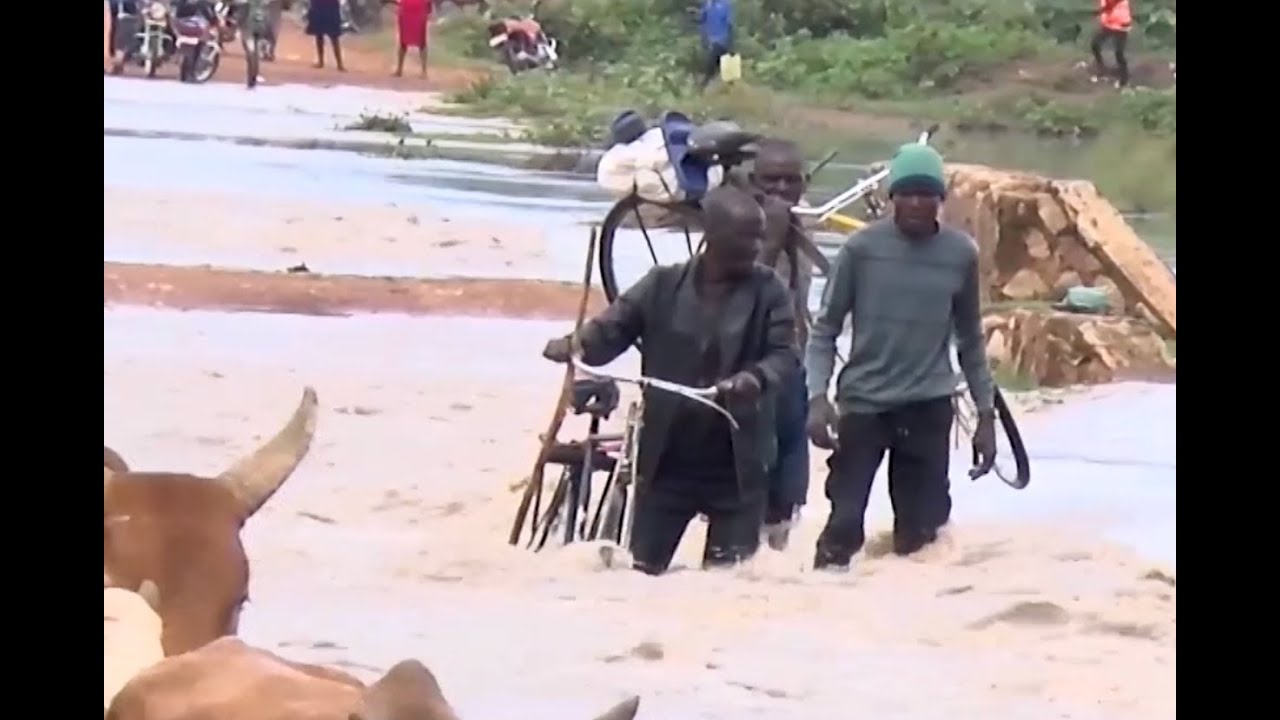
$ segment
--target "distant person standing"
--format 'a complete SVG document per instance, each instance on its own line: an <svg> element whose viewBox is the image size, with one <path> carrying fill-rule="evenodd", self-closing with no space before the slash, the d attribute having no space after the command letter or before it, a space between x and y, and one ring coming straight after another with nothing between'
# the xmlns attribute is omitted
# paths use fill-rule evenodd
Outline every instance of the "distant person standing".
<svg viewBox="0 0 1280 720"><path fill-rule="evenodd" d="M118 74L122 71L124 53L128 50L131 34L135 32L136 18L138 12L137 3L129 0L108 0L109 12L108 52L112 60L112 74ZM125 14L131 20L122 31L118 23L121 13ZM117 51L121 55L117 59Z"/></svg>
<svg viewBox="0 0 1280 720"><path fill-rule="evenodd" d="M324 42L326 36L330 41L337 67L340 72L345 72L340 45L340 37L342 30L342 17L340 0L311 0L307 15L306 33L315 38L317 60L314 67L322 69L325 65Z"/></svg>
<svg viewBox="0 0 1280 720"><path fill-rule="evenodd" d="M395 0L398 7L398 50L395 77L403 76L404 63L409 48L418 48L420 57L420 76L426 78L428 74L428 28L434 6L433 0Z"/></svg>
<svg viewBox="0 0 1280 720"><path fill-rule="evenodd" d="M1130 81L1129 68L1125 52L1132 22L1130 4L1128 0L1099 0L1099 26L1092 39L1091 48L1094 61L1094 81L1096 82L1109 74L1102 56L1103 46L1108 42L1112 43L1117 69L1116 88L1128 87Z"/></svg>
<svg viewBox="0 0 1280 720"><path fill-rule="evenodd" d="M733 8L731 0L705 0L698 14L700 33L706 54L704 73L700 86L704 89L719 72L720 57L732 52L734 31Z"/></svg>
<svg viewBox="0 0 1280 720"><path fill-rule="evenodd" d="M266 8L266 32L265 37L267 41L261 54L263 60L271 62L275 61L275 51L279 38L283 12L291 8L292 0L268 0Z"/></svg>

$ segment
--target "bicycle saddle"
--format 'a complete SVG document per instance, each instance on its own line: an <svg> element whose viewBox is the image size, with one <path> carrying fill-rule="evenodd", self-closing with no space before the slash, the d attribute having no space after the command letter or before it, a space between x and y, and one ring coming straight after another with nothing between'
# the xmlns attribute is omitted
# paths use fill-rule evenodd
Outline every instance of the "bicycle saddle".
<svg viewBox="0 0 1280 720"><path fill-rule="evenodd" d="M759 134L746 131L732 121L712 121L696 128L689 134L688 147L689 153L701 157L736 155L753 155L756 149L754 145L761 137Z"/></svg>
<svg viewBox="0 0 1280 720"><path fill-rule="evenodd" d="M596 417L607 418L620 405L620 391L615 381L604 379L588 378L573 381L571 405L575 415L589 414Z"/></svg>

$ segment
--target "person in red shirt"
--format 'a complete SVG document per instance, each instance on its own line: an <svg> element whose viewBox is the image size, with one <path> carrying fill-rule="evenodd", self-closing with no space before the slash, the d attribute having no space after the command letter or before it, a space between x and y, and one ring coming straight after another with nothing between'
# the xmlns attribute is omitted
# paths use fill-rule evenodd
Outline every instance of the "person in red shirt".
<svg viewBox="0 0 1280 720"><path fill-rule="evenodd" d="M1094 82L1108 74L1108 69L1102 57L1103 45L1109 41L1112 43L1117 69L1117 87L1122 88L1128 86L1130 78L1129 69L1125 52L1132 20L1129 0L1099 0L1099 27L1092 40L1091 47L1095 65Z"/></svg>
<svg viewBox="0 0 1280 720"><path fill-rule="evenodd" d="M428 26L434 7L434 0L397 0L398 8L398 51L395 75L399 77L403 75L403 68L408 49L412 47L419 50L421 67L420 76L426 79L428 72Z"/></svg>

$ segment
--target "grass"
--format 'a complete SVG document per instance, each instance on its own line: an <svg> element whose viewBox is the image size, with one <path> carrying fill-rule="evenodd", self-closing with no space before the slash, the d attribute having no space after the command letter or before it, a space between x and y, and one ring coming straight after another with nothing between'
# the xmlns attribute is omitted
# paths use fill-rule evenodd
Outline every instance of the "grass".
<svg viewBox="0 0 1280 720"><path fill-rule="evenodd" d="M1008 369L996 367L992 372L993 379L999 388L1013 392L1027 392L1035 390L1040 387L1038 382L1034 377Z"/></svg>

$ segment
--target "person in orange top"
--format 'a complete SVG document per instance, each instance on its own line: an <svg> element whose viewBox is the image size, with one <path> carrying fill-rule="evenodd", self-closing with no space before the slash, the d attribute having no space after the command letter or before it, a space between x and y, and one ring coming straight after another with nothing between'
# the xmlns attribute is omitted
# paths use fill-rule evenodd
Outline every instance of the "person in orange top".
<svg viewBox="0 0 1280 720"><path fill-rule="evenodd" d="M1129 69L1125 52L1132 20L1129 0L1099 0L1099 27L1091 42L1091 48L1095 64L1095 82L1109 73L1102 56L1103 45L1108 41L1112 42L1117 69L1117 87L1123 88L1129 84Z"/></svg>

